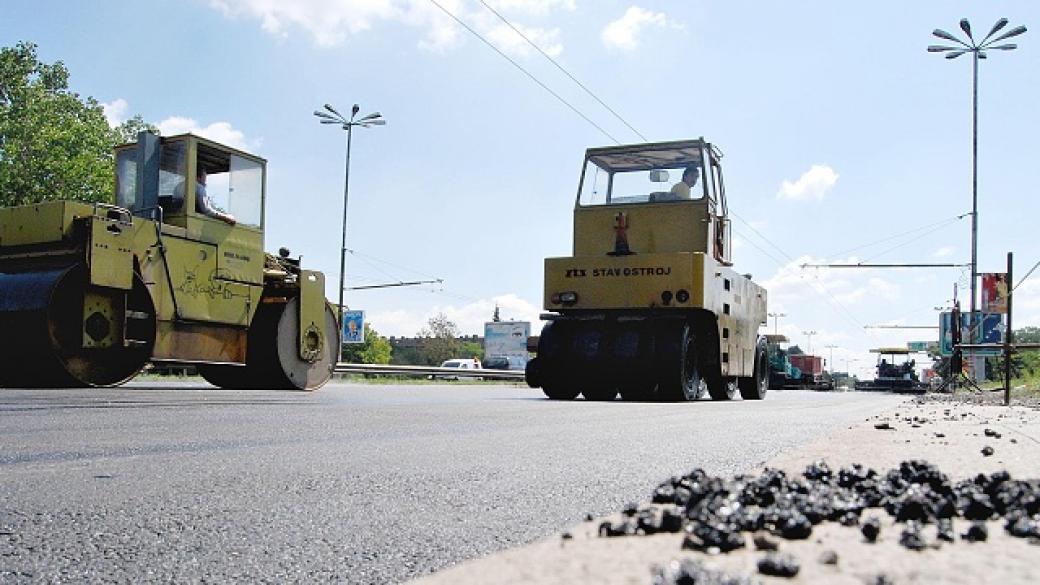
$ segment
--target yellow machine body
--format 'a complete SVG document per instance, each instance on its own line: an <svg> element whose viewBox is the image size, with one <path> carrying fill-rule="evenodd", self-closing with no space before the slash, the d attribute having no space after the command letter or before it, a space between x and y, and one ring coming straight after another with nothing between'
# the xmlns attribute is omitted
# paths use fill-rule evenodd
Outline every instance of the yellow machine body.
<svg viewBox="0 0 1040 585"><path fill-rule="evenodd" d="M335 316L324 296L324 275L301 269L297 260L265 254L263 215L265 160L190 134L162 139L144 132L137 143L117 148L117 205L58 201L0 209L0 324L30 329L24 343L8 338L0 349L0 386L116 385L132 377L148 360L199 364L203 374L225 387L282 386L300 387L292 378L325 381L331 373L340 344ZM218 207L206 192L206 176L222 184L226 205L239 216ZM267 371L273 355L282 372ZM300 375L310 368L324 369L323 375Z"/></svg>
<svg viewBox="0 0 1040 585"><path fill-rule="evenodd" d="M763 348L757 332L766 319L766 290L732 268L730 227L718 148L698 140L589 149L574 212L573 256L546 258L543 306L548 312L550 341L544 345L549 358L535 365L527 380L553 397L571 397L579 391L595 400L612 397L617 391L598 374L573 374L571 366L603 369L627 359L645 380L633 382L628 394L637 398L690 396L674 388L676 378L687 384L705 382L713 397L732 396L730 385L759 383ZM680 367L682 373L662 382L658 370L672 367L667 363L632 356L677 343L669 336L679 336L695 355L676 358L697 362ZM692 185L677 182L680 172L684 181L696 174ZM655 389L648 389L646 380L654 380ZM614 378L624 379L626 372L616 372ZM757 394L750 386L747 395Z"/></svg>

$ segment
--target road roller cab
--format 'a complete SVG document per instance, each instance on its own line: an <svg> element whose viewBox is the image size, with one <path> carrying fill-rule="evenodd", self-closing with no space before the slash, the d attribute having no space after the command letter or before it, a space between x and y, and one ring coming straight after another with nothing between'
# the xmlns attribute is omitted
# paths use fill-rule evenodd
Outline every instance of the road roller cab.
<svg viewBox="0 0 1040 585"><path fill-rule="evenodd" d="M702 139L588 149L586 153L574 210L573 255L545 260L544 308L550 312L539 345L539 356L528 369L528 382L553 398L573 398L580 392L588 399L614 399L619 392L629 399L664 400L694 399L706 392L716 399L730 399L738 389L745 398L762 398L768 386L768 367L764 343L759 343L758 328L766 319L766 292L732 267L730 225L719 150Z"/></svg>
<svg viewBox="0 0 1040 585"><path fill-rule="evenodd" d="M0 327L5 333L0 340L0 386L116 385L133 377L149 360L195 364L206 378L219 386L239 388L254 387L317 388L329 378L340 346L336 317L324 296L324 275L301 268L299 260L264 253L265 160L192 134L163 138L144 132L136 143L116 148L116 205L58 201L0 209Z"/></svg>

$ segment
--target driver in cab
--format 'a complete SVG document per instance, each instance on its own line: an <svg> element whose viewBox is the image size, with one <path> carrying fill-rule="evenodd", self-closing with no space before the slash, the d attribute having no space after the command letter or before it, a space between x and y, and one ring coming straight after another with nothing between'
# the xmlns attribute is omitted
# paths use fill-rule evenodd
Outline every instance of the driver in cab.
<svg viewBox="0 0 1040 585"><path fill-rule="evenodd" d="M682 177L681 181L672 186L670 193L675 196L681 199L694 199L692 189L698 181L700 172L697 165L692 165L685 168Z"/></svg>

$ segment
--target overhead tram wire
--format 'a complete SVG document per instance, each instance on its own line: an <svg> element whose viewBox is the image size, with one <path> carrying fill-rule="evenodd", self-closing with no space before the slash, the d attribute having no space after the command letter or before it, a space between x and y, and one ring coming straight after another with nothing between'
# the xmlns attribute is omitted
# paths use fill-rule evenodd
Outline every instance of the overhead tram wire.
<svg viewBox="0 0 1040 585"><path fill-rule="evenodd" d="M583 113L573 105L553 90L488 40L478 32L463 21L453 13L440 4L437 0L429 0L434 5L468 31L526 75L526 76L600 132L610 140L616 144L622 144L617 139Z"/></svg>
<svg viewBox="0 0 1040 585"><path fill-rule="evenodd" d="M645 136L617 112L600 98L559 63L554 58L548 54L517 27L505 17L491 6L484 0L479 0L481 4L515 32L552 64L621 122L641 139L645 142L649 142L649 139Z"/></svg>
<svg viewBox="0 0 1040 585"><path fill-rule="evenodd" d="M596 123L501 50L436 0L430 0L431 3L497 53L551 95L616 144L622 144L617 139ZM810 287L819 294L826 294L829 298L828 302L841 308L844 313L859 329L863 325L828 291L821 285L822 291L814 286ZM774 243L759 232L744 220L731 209L730 212L759 236L765 242L790 260L795 261ZM587 91L589 91L572 76L568 75L573 81ZM637 135L644 136L633 128ZM778 264L779 268L783 268L782 264ZM600 99L596 98L598 102L603 103ZM632 126L625 122L626 126ZM613 112L611 108L607 108Z"/></svg>
<svg viewBox="0 0 1040 585"><path fill-rule="evenodd" d="M1017 290L1019 286L1021 286L1038 267L1040 267L1040 261L1038 261L1027 273L1018 283L1013 286L1012 291Z"/></svg>
<svg viewBox="0 0 1040 585"><path fill-rule="evenodd" d="M970 212L945 219L935 223L926 225L877 240L872 242L847 249L832 255L832 256L837 257L880 244L938 226L945 226L966 217L970 216Z"/></svg>
<svg viewBox="0 0 1040 585"><path fill-rule="evenodd" d="M889 248L872 256L868 259L863 260L862 263L868 263L868 262L892 251L899 249L912 243L918 241L935 232L945 228L947 224L944 223L920 234L916 237L912 238L897 245ZM952 220L954 221L960 220L958 219Z"/></svg>

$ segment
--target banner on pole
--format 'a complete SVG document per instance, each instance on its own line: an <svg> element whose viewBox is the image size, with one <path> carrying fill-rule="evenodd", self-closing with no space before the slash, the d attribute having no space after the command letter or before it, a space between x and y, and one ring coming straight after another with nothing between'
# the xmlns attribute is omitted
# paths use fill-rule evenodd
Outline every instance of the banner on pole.
<svg viewBox="0 0 1040 585"><path fill-rule="evenodd" d="M364 311L358 310L348 310L343 312L343 343L348 344L364 344Z"/></svg>
<svg viewBox="0 0 1040 585"><path fill-rule="evenodd" d="M992 313L1007 314L1008 289L1007 273L984 273L980 275L982 280L982 289L981 293L982 305L982 311L986 313Z"/></svg>

